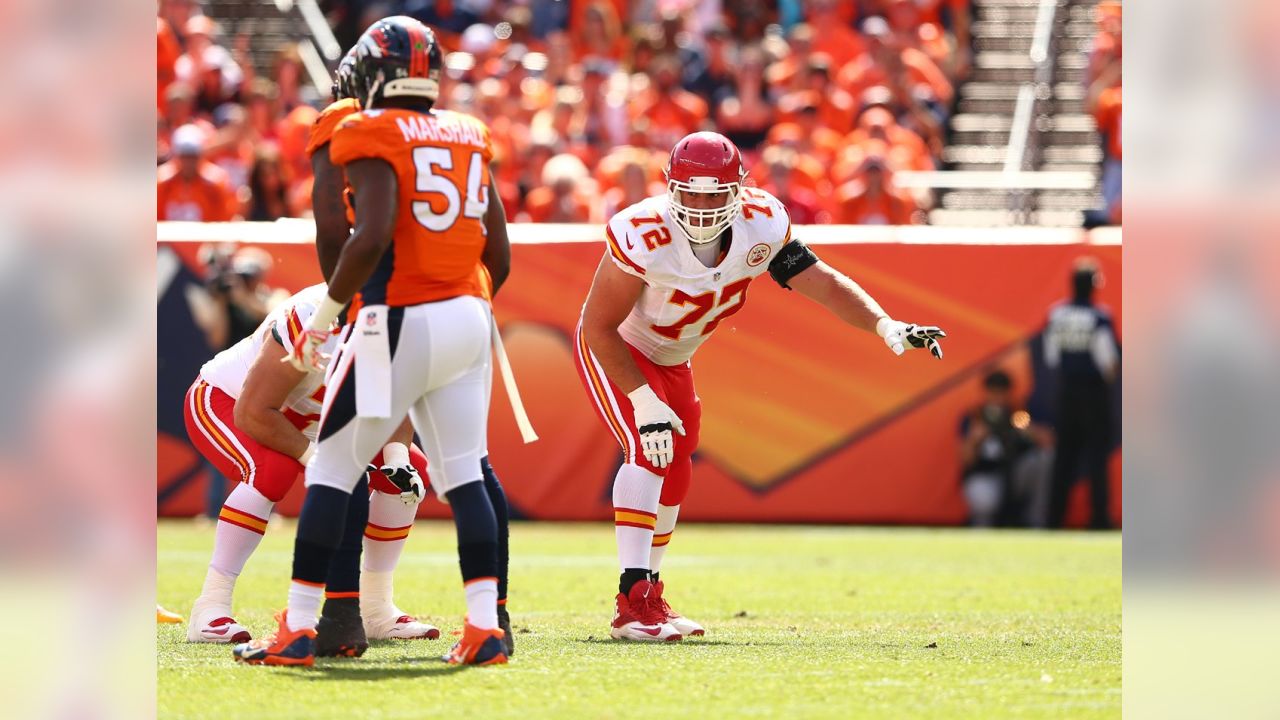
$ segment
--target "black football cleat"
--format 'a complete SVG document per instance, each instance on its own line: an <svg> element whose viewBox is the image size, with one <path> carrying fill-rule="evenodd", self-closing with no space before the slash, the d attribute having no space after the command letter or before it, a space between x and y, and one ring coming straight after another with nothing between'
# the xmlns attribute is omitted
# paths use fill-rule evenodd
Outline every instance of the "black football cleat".
<svg viewBox="0 0 1280 720"><path fill-rule="evenodd" d="M498 605L498 616L499 626L504 632L503 643L508 657L514 656L514 636L509 615L505 605Z"/></svg>
<svg viewBox="0 0 1280 720"><path fill-rule="evenodd" d="M325 600L321 616L316 628L315 655L321 657L360 657L368 648L368 642L360 612L358 598L330 598Z"/></svg>

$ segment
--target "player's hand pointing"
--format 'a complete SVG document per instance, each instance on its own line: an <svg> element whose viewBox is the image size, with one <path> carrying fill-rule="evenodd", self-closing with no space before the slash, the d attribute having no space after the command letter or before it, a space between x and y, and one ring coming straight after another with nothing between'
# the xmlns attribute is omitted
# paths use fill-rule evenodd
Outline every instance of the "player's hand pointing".
<svg viewBox="0 0 1280 720"><path fill-rule="evenodd" d="M897 355L901 355L908 347L918 349L928 349L933 356L940 359L944 356L938 340L946 337L946 333L938 327L904 323L887 318L882 318L877 322L876 331L884 340L887 346Z"/></svg>
<svg viewBox="0 0 1280 720"><path fill-rule="evenodd" d="M650 386L646 384L627 394L633 406L635 426L639 432L644 456L655 468L664 468L672 462L674 454L673 430L683 435L685 434L683 423L675 412L655 394Z"/></svg>

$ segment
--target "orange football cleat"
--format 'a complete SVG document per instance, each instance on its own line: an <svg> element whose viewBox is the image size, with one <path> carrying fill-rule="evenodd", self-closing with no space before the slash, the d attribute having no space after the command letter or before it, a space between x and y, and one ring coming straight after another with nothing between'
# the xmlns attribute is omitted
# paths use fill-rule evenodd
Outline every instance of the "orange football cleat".
<svg viewBox="0 0 1280 720"><path fill-rule="evenodd" d="M500 628L485 630L476 627L467 622L461 638L442 659L450 664L485 665L506 664L508 659L503 641L504 633Z"/></svg>
<svg viewBox="0 0 1280 720"><path fill-rule="evenodd" d="M161 606L157 605L157 624L178 624L185 621L182 615L168 611Z"/></svg>
<svg viewBox="0 0 1280 720"><path fill-rule="evenodd" d="M278 630L274 635L234 646L232 655L237 661L253 665L293 665L310 666L314 665L316 632L314 629L290 630L287 623L287 609L275 615L278 622Z"/></svg>

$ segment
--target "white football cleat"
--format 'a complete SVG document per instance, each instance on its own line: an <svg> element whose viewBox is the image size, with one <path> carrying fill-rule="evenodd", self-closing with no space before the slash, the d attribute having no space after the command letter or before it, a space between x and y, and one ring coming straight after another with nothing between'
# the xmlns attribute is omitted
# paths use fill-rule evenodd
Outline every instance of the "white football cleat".
<svg viewBox="0 0 1280 720"><path fill-rule="evenodd" d="M402 612L397 608L392 606L384 612L379 613L375 616L369 615L364 616L364 624L366 635L369 639L428 639L433 640L439 638L441 632L435 626L419 621L415 618Z"/></svg>
<svg viewBox="0 0 1280 720"><path fill-rule="evenodd" d="M248 629L237 622L231 615L231 609L224 605L220 605L201 597L196 600L191 611L187 632L188 641L195 643L247 643L253 638Z"/></svg>
<svg viewBox="0 0 1280 720"><path fill-rule="evenodd" d="M642 580L634 584L627 596L620 593L616 596L615 616L611 625L610 636L616 640L628 640L644 642L667 642L680 641L683 635L666 621L658 603L658 594L649 581Z"/></svg>
<svg viewBox="0 0 1280 720"><path fill-rule="evenodd" d="M672 609L663 597L664 584L660 581L653 584L658 600L658 604L664 614L667 623L676 629L685 637L705 636L705 630L701 625L694 621L681 615Z"/></svg>

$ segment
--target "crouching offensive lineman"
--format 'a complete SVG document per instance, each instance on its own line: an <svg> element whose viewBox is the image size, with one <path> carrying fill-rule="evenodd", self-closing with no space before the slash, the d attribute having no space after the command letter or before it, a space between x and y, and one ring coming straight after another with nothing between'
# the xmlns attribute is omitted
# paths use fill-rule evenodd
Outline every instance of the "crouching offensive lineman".
<svg viewBox="0 0 1280 720"><path fill-rule="evenodd" d="M669 192L644 200L616 214L606 225L607 249L597 269L584 309L575 344L579 374L594 406L625 455L613 486L616 536L621 573L611 637L641 641L670 641L705 634L702 626L674 611L665 599L660 568L691 480L691 457L699 438L701 408L689 359L720 323L743 308L751 280L767 272L783 287L796 290L855 327L877 333L897 355L909 347L926 348L941 359L941 329L895 322L856 283L819 260L807 246L792 237L788 212L773 195L741 185L746 174L738 149L722 135L701 131L685 137L673 148L666 171Z"/></svg>
<svg viewBox="0 0 1280 720"><path fill-rule="evenodd" d="M233 618L232 599L236 579L263 537L272 508L292 487L314 449L325 388L321 371L303 372L281 362L324 297L325 285L315 285L300 291L272 312L255 332L207 362L187 394L184 411L188 433L195 447L223 473L241 481L228 496L219 514L212 557L201 594L191 610L188 632L190 642L248 642L251 632ZM440 631L400 611L391 600L392 576L424 492L425 456L411 444L412 430L406 421L372 462L383 471L369 473L370 503L358 505L329 579L319 651L323 655L361 653L369 638L436 638ZM359 574L363 534L365 574Z"/></svg>

